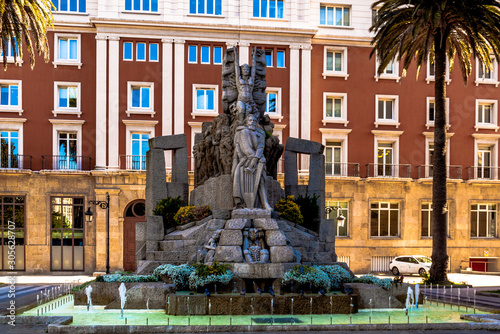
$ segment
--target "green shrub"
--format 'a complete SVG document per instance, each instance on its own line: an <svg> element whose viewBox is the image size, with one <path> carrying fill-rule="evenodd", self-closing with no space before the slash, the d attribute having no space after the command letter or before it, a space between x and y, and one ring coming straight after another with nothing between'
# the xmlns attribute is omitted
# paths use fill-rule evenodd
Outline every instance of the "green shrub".
<svg viewBox="0 0 500 334"><path fill-rule="evenodd" d="M199 221L211 215L212 215L212 213L211 208L207 205L203 205L205 206L200 206L195 208L193 213L195 222L196 221Z"/></svg>
<svg viewBox="0 0 500 334"><path fill-rule="evenodd" d="M329 279L330 283L330 290L341 290L343 283L349 282L351 280L351 276L349 272L340 266L336 265L324 265L316 267L326 273Z"/></svg>
<svg viewBox="0 0 500 334"><path fill-rule="evenodd" d="M184 290L188 289L189 285L189 278L190 274L197 270L192 266L188 264L178 265L179 266L168 264L164 264L159 266L153 271L153 275L158 278L164 281L168 278L172 280L176 286L177 290Z"/></svg>
<svg viewBox="0 0 500 334"><path fill-rule="evenodd" d="M194 212L195 206L182 206L175 215L174 217L174 221L175 221L177 225L183 225L191 222L194 221Z"/></svg>
<svg viewBox="0 0 500 334"><path fill-rule="evenodd" d="M93 279L95 280L88 281L80 285L76 286L71 289L72 292L80 291L80 290L84 289L90 284L97 281L97 279ZM100 277L99 275L98 277Z"/></svg>
<svg viewBox="0 0 500 334"><path fill-rule="evenodd" d="M165 198L159 201L153 211L153 215L163 216L163 222L165 230L172 227L175 227L176 225L174 218L175 214L178 212L181 207L185 205L184 201L180 199L180 196L176 197L177 198L169 197Z"/></svg>
<svg viewBox="0 0 500 334"><path fill-rule="evenodd" d="M294 201L294 196L289 196L279 200L276 205L276 209L279 213L280 217L294 223L299 224L303 224L304 220L299 207Z"/></svg>
<svg viewBox="0 0 500 334"><path fill-rule="evenodd" d="M356 283L362 283L373 284L378 286L386 290L388 290L391 288L392 284L393 281L389 278L381 279L376 277L369 274L356 278L358 277L356 277L351 280L351 282Z"/></svg>
<svg viewBox="0 0 500 334"><path fill-rule="evenodd" d="M301 195L294 199L294 201L299 207L304 221L303 226L311 230L315 231L319 231L319 212L320 208L318 202L319 196L315 195L309 196L310 195L303 196Z"/></svg>
<svg viewBox="0 0 500 334"><path fill-rule="evenodd" d="M157 276L151 275L130 275L112 274L108 274L106 275L102 275L97 277L96 282L151 282L157 282L158 280Z"/></svg>
<svg viewBox="0 0 500 334"><path fill-rule="evenodd" d="M287 285L296 282L302 285L306 285L313 286L316 288L321 289L328 291L330 287L330 281L328 275L317 267L314 266L310 267L306 265L295 265L294 268L286 272L282 279L282 284Z"/></svg>
<svg viewBox="0 0 500 334"><path fill-rule="evenodd" d="M194 264L195 270L189 275L189 287L193 290L203 289L209 285L215 284L219 284L226 285L230 282L234 275L228 270L229 266L225 264L221 264L215 262L210 266L203 264L205 263Z"/></svg>

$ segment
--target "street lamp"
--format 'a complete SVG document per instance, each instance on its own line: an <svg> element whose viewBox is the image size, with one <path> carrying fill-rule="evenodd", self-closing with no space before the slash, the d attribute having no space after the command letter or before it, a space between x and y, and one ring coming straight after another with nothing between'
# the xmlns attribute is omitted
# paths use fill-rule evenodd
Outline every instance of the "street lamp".
<svg viewBox="0 0 500 334"><path fill-rule="evenodd" d="M109 274L110 270L109 261L109 207L110 197L108 193L106 195L106 201L90 201L87 203L97 205L102 209L106 209L106 274ZM90 207L88 207L88 209L85 213L87 220L88 223L92 222L92 218L93 214Z"/></svg>
<svg viewBox="0 0 500 334"><path fill-rule="evenodd" d="M326 207L325 208L325 213L328 214L333 211L335 210L337 214L337 218L336 216L338 226L340 227L344 227L345 219L346 219L342 214L342 208L339 206L328 206Z"/></svg>

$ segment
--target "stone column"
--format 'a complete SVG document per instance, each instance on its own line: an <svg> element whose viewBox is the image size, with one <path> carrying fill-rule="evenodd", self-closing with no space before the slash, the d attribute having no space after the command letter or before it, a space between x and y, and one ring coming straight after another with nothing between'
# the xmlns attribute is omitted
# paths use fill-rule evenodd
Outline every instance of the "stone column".
<svg viewBox="0 0 500 334"><path fill-rule="evenodd" d="M146 154L146 164L147 168L146 173L146 212L145 217L152 215L157 202L162 199L167 197L166 172L165 173L164 149L150 148Z"/></svg>
<svg viewBox="0 0 500 334"><path fill-rule="evenodd" d="M300 118L301 126L301 138L303 139L310 140L311 138L311 77L311 55L312 45L306 45L302 46L301 69L301 114ZM309 166L309 156L305 155L301 155L301 170L308 170Z"/></svg>
<svg viewBox="0 0 500 334"><path fill-rule="evenodd" d="M248 64L250 65L249 54L249 49L250 43L245 41L240 41L239 44L239 51L238 49L239 55L239 65Z"/></svg>
<svg viewBox="0 0 500 334"><path fill-rule="evenodd" d="M299 126L300 122L299 107L299 93L300 95L299 86L299 45L290 45L290 99L289 116L291 120L297 120L290 123L289 136L299 138Z"/></svg>
<svg viewBox="0 0 500 334"><path fill-rule="evenodd" d="M173 39L162 39L162 135L173 135L173 111L172 107L173 95L173 78L172 74L173 56ZM172 166L172 151L165 151L165 167L170 170Z"/></svg>
<svg viewBox="0 0 500 334"><path fill-rule="evenodd" d="M108 168L113 169L119 169L119 90L119 37L108 37L109 43L109 66L108 97L109 97L108 106Z"/></svg>
<svg viewBox="0 0 500 334"><path fill-rule="evenodd" d="M96 163L95 170L101 170L106 169L107 133L107 108L106 104L107 98L107 36L96 35L96 111Z"/></svg>
<svg viewBox="0 0 500 334"><path fill-rule="evenodd" d="M184 112L185 114L184 105L184 66L185 40L176 39L174 40L175 48L174 81L175 86L174 87L174 134L184 134Z"/></svg>

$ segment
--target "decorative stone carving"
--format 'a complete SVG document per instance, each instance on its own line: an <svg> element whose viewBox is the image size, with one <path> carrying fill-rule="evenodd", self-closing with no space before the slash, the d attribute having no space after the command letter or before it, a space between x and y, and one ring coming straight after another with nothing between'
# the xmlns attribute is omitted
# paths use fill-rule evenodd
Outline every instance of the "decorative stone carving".
<svg viewBox="0 0 500 334"><path fill-rule="evenodd" d="M265 247L263 236L264 238L263 232L255 228L246 228L243 233L244 240L243 241L243 252L246 263L269 263L269 251Z"/></svg>
<svg viewBox="0 0 500 334"><path fill-rule="evenodd" d="M219 240L222 230L216 230L212 235L212 236L204 247L206 250L205 263L211 263L214 261L215 251L217 247L217 243Z"/></svg>

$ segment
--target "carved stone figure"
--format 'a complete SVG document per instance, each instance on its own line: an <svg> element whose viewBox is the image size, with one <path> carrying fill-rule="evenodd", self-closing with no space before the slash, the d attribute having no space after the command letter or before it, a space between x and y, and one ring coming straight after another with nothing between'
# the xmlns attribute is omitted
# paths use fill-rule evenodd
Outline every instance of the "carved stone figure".
<svg viewBox="0 0 500 334"><path fill-rule="evenodd" d="M235 49L231 48L225 51L225 55L223 60L222 69L222 105L224 114L229 114L230 112L229 106L234 102L235 102L238 96L238 89L236 88L235 75L235 69L234 65L235 59Z"/></svg>
<svg viewBox="0 0 500 334"><path fill-rule="evenodd" d="M207 176L206 164L205 153L205 146L204 141L200 141L202 142L196 143L193 147L193 154L195 158L196 173L195 174L195 187L204 183L208 177Z"/></svg>
<svg viewBox="0 0 500 334"><path fill-rule="evenodd" d="M261 207L268 211L272 211L267 199L267 194L265 184L265 165L266 161L264 156L265 138L265 134L263 130L257 123L257 115L253 114L249 114L245 120L246 125L237 127L234 142L234 152L232 169L233 189L233 195L236 208L254 208L256 204L257 194L260 201Z"/></svg>
<svg viewBox="0 0 500 334"><path fill-rule="evenodd" d="M255 64L255 56L252 60L253 62L251 67L247 64L239 65L238 54L237 49L233 49L235 50L235 63L236 81L236 85L238 92L238 96L236 104L238 119L241 121L243 121L247 115L251 114L257 111L255 108L255 103L253 98L253 94L255 81L255 73L256 69Z"/></svg>
<svg viewBox="0 0 500 334"><path fill-rule="evenodd" d="M204 262L206 263L210 263L214 262L215 250L217 246L217 242L219 241L220 235L222 230L220 229L214 232L211 237L207 243L204 247L205 248L207 253L206 254Z"/></svg>
<svg viewBox="0 0 500 334"><path fill-rule="evenodd" d="M266 96L267 98L266 90L267 86L266 77L266 72L267 64L266 60L265 51L261 49L254 49L252 55L254 60L255 74L255 80L253 94L253 98L257 109L261 120L265 112L266 106Z"/></svg>
<svg viewBox="0 0 500 334"><path fill-rule="evenodd" d="M230 134L230 130L229 126L223 126L221 130L220 147L220 156L222 164L222 170L223 170L222 174L231 174L231 170L233 154L233 145L232 140Z"/></svg>
<svg viewBox="0 0 500 334"><path fill-rule="evenodd" d="M243 231L244 240L243 241L243 250L244 258L247 263L269 263L269 251L265 247L263 239L263 232L255 228L248 228Z"/></svg>
<svg viewBox="0 0 500 334"><path fill-rule="evenodd" d="M266 161L267 175L271 176L275 179L277 179L277 165L282 154L284 149L284 145L280 143L278 137L272 135L273 133L274 125L271 121L269 115L264 115L262 119L262 125L266 134L266 138L264 154Z"/></svg>

